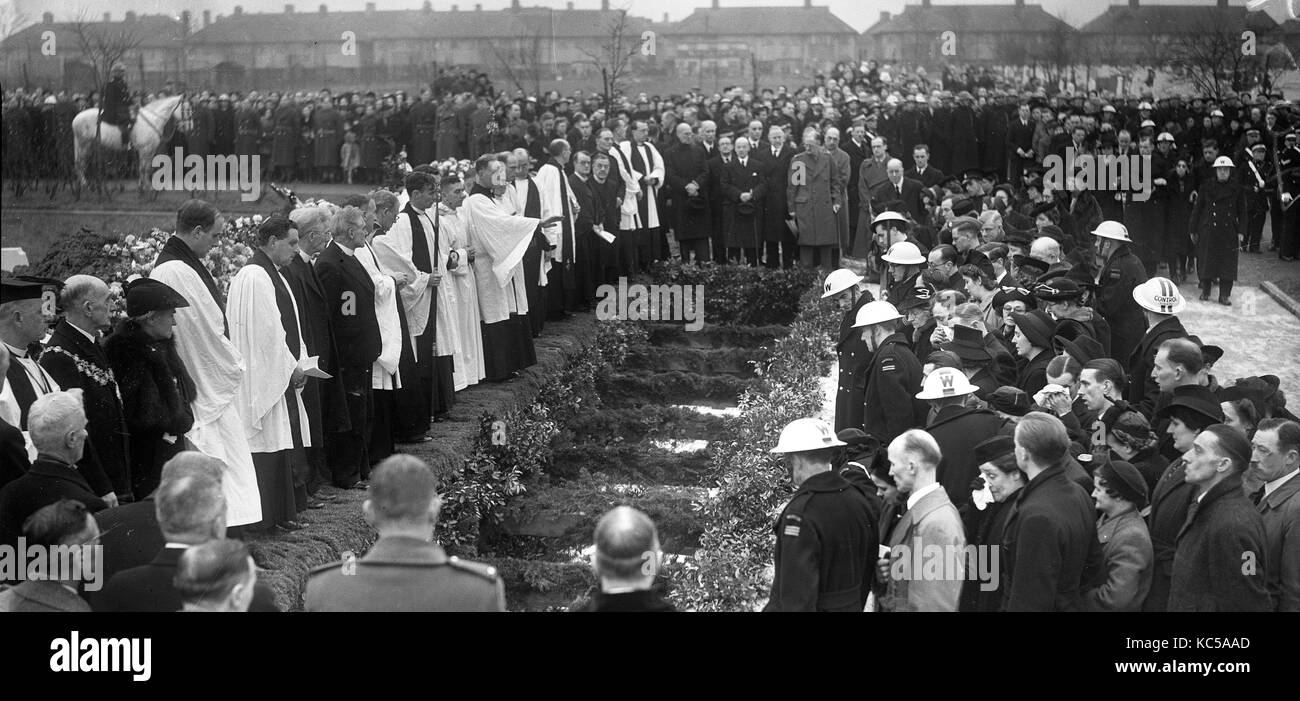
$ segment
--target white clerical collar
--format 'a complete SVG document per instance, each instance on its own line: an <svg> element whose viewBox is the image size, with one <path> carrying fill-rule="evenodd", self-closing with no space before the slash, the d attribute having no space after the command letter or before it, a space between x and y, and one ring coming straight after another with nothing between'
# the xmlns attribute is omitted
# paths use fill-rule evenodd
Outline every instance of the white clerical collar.
<svg viewBox="0 0 1300 701"><path fill-rule="evenodd" d="M69 320L68 325L75 329L93 343L98 341L96 335L92 334L81 328Z"/></svg>
<svg viewBox="0 0 1300 701"><path fill-rule="evenodd" d="M1296 477L1297 474L1300 474L1300 469L1296 470L1293 470L1289 473L1269 482L1264 485L1264 497L1269 495L1288 481Z"/></svg>
<svg viewBox="0 0 1300 701"><path fill-rule="evenodd" d="M935 482L918 490L913 491L907 500L907 510L912 509L921 498L934 491L942 487L939 482Z"/></svg>

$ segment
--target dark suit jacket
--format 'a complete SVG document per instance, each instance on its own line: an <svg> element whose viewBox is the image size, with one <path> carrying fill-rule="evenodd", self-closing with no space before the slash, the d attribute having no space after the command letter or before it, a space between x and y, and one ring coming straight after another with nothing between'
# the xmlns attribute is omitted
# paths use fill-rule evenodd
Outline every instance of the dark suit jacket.
<svg viewBox="0 0 1300 701"><path fill-rule="evenodd" d="M0 488L0 545L14 545L20 536L23 522L41 508L65 498L82 502L93 513L103 510L107 506L93 491L83 475L76 469L56 459L41 455L37 459L23 476Z"/></svg>
<svg viewBox="0 0 1300 701"><path fill-rule="evenodd" d="M1010 434L1013 425L991 410L947 405L937 413L926 429L940 446L942 459L938 467L937 478L955 505L960 507L971 500L971 483L979 473L979 463L973 456L973 449L976 444L997 434Z"/></svg>
<svg viewBox="0 0 1300 701"><path fill-rule="evenodd" d="M904 173L905 178L919 181L923 187L928 188L933 187L941 183L946 175L932 165L927 165L925 172L918 174L915 167L908 168Z"/></svg>
<svg viewBox="0 0 1300 701"><path fill-rule="evenodd" d="M895 188L892 182L887 182L877 187L872 193L873 201L873 210L877 212L883 211L884 205L895 200L901 200L911 218L919 224L928 224L928 215L921 199L922 182L917 180L904 177L902 184L901 193Z"/></svg>
<svg viewBox="0 0 1300 701"><path fill-rule="evenodd" d="M131 482L127 427L117 384L108 358L101 346L88 338L64 319L56 326L39 362L63 390L74 388L82 388L88 423L89 442L94 444L97 457L115 492L120 496L131 495Z"/></svg>
<svg viewBox="0 0 1300 701"><path fill-rule="evenodd" d="M723 214L724 237L727 247L761 247L762 217L765 197L768 187L766 174L769 162L755 159L752 154L746 161L746 167L741 167L740 159L733 155L729 163L718 162L721 169L720 183L725 203ZM746 212L750 208L740 201L740 195L749 191L753 196L749 204L753 205L752 211Z"/></svg>
<svg viewBox="0 0 1300 701"><path fill-rule="evenodd" d="M1057 465L1043 471L1018 492L1007 522L1004 539L1008 581L1002 583L1007 594L1004 611L1077 611L1083 606L1082 594L1101 561L1101 550L1094 527L1095 510L1092 500L1083 488L1069 480L1063 467Z"/></svg>
<svg viewBox="0 0 1300 701"><path fill-rule="evenodd" d="M146 612L174 612L182 609L183 601L173 582L180 557L185 552L184 548L164 547L148 564L122 571L113 576L94 598L93 605L96 611ZM280 610L275 604L273 591L265 583L258 581L255 586L250 611L255 612L275 612Z"/></svg>
<svg viewBox="0 0 1300 701"><path fill-rule="evenodd" d="M304 390L304 401L319 401L322 423L324 433L350 431L346 401L346 388L339 380L338 365L339 353L329 306L324 287L312 265L296 254L288 266L282 269L293 290L299 306L299 321L304 334L304 341L309 355L319 356L319 367L335 377L326 380L310 379ZM308 400L308 391L315 393L318 399ZM319 438L312 432L313 443Z"/></svg>
<svg viewBox="0 0 1300 701"><path fill-rule="evenodd" d="M707 224L710 216L707 210L708 194L708 167L704 151L695 144L687 145L680 142L662 152L665 168L665 184L664 191L670 201L669 217L676 239L695 239L708 236ZM692 199L685 189L690 182L696 183L700 189L695 203L705 205L704 211L694 211L687 205Z"/></svg>
<svg viewBox="0 0 1300 701"><path fill-rule="evenodd" d="M103 510L94 516L101 532L100 542L103 547L104 581L108 581L117 572L148 564L166 543L158 524L154 499L150 497L139 501ZM93 600L97 593L89 593L89 598Z"/></svg>
<svg viewBox="0 0 1300 701"><path fill-rule="evenodd" d="M20 429L0 418L0 488L22 476L30 467L25 440Z"/></svg>
<svg viewBox="0 0 1300 701"><path fill-rule="evenodd" d="M1244 494L1240 475L1234 473L1209 489L1199 503L1193 498L1187 519L1178 534L1167 611L1272 611L1265 582L1268 569L1266 537L1260 513ZM1248 569L1246 555L1254 553L1253 567Z"/></svg>
<svg viewBox="0 0 1300 701"><path fill-rule="evenodd" d="M778 157L773 157L770 144L765 144L760 156L767 167L764 179L768 185L763 210L763 237L765 241L784 241L793 244L795 240L786 223L788 213L787 190L790 164L795 154L794 149L788 144L784 144ZM750 158L755 155L751 150Z"/></svg>
<svg viewBox="0 0 1300 701"><path fill-rule="evenodd" d="M1161 321L1147 331L1129 357L1128 366L1130 383L1127 389L1125 398L1134 408L1150 418L1153 416L1160 393L1158 385L1151 377L1155 357L1161 344L1166 340L1188 337L1187 333L1178 317L1173 316Z"/></svg>
<svg viewBox="0 0 1300 701"><path fill-rule="evenodd" d="M354 255L347 255L335 242L331 242L317 257L315 268L323 289L339 351L339 367L346 369L369 369L382 350L382 340L374 302L374 285L367 272Z"/></svg>
<svg viewBox="0 0 1300 701"><path fill-rule="evenodd" d="M23 365L11 358L6 380L14 396L21 413L18 429L27 430L28 410L38 396ZM99 461L93 443L88 441L82 458L77 467L93 493L102 495L114 491L114 486Z"/></svg>

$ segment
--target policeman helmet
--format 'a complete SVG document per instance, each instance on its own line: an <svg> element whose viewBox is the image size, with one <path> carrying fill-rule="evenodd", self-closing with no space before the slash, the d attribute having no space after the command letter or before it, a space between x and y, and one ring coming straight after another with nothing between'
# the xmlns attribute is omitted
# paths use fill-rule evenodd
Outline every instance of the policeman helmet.
<svg viewBox="0 0 1300 701"><path fill-rule="evenodd" d="M802 418L790 422L782 431L777 446L769 452L774 454L794 453L848 445L837 438L831 426L821 419L813 418Z"/></svg>
<svg viewBox="0 0 1300 701"><path fill-rule="evenodd" d="M961 370L945 367L934 370L926 378L921 392L916 395L917 399L929 400L949 398L972 394L977 390L969 381Z"/></svg>
<svg viewBox="0 0 1300 701"><path fill-rule="evenodd" d="M1132 243L1132 241L1125 226L1117 221L1108 220L1102 222L1091 232L1094 236Z"/></svg>
<svg viewBox="0 0 1300 701"><path fill-rule="evenodd" d="M899 319L903 317L892 303L880 300L876 300L863 305L858 311L852 328L864 327Z"/></svg>
<svg viewBox="0 0 1300 701"><path fill-rule="evenodd" d="M823 299L834 296L848 289L861 282L864 278L848 268L841 268L830 273L825 279L824 288Z"/></svg>
<svg viewBox="0 0 1300 701"><path fill-rule="evenodd" d="M1152 312L1164 314L1177 314L1185 308L1185 301L1178 288L1172 281L1163 277L1153 277L1133 289L1132 296L1141 307Z"/></svg>
<svg viewBox="0 0 1300 701"><path fill-rule="evenodd" d="M890 246L888 252L881 257L885 262L902 265L921 265L926 264L927 260L920 252L916 245L907 241L902 241Z"/></svg>

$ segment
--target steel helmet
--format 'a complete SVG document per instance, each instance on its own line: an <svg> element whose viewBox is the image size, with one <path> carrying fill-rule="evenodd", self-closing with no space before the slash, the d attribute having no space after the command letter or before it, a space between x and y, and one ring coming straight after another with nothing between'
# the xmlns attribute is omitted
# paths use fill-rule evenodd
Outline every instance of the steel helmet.
<svg viewBox="0 0 1300 701"><path fill-rule="evenodd" d="M1235 165L1229 156L1219 156L1213 164L1213 168L1224 167L1235 168Z"/></svg>
<svg viewBox="0 0 1300 701"><path fill-rule="evenodd" d="M904 265L924 265L927 261L915 244L907 241L902 241L892 245L889 249L887 253L882 256L882 260L889 263Z"/></svg>
<svg viewBox="0 0 1300 701"><path fill-rule="evenodd" d="M1132 241L1125 226L1117 221L1108 220L1102 222L1091 232L1094 236L1132 243Z"/></svg>
<svg viewBox="0 0 1300 701"><path fill-rule="evenodd" d="M877 224L888 221L898 221L910 225L910 221L900 213L892 210L886 210L875 216L870 224L873 231Z"/></svg>
<svg viewBox="0 0 1300 701"><path fill-rule="evenodd" d="M1164 314L1177 314L1185 308L1185 301L1177 287L1171 280L1163 277L1154 277L1135 287L1132 292L1132 298L1143 308L1153 312Z"/></svg>
<svg viewBox="0 0 1300 701"><path fill-rule="evenodd" d="M861 282L864 278L848 268L841 268L830 273L825 279L822 298L828 298L838 294L848 289Z"/></svg>
<svg viewBox="0 0 1300 701"><path fill-rule="evenodd" d="M902 316L894 305L886 301L877 300L868 303L859 308L852 328L859 328L902 318Z"/></svg>
<svg viewBox="0 0 1300 701"><path fill-rule="evenodd" d="M922 391L916 395L916 398L924 400L940 399L973 394L976 390L961 370L945 367L936 369L929 374L924 381Z"/></svg>
<svg viewBox="0 0 1300 701"><path fill-rule="evenodd" d="M777 446L769 452L775 454L794 453L848 445L838 439L831 426L821 419L813 418L802 418L790 422L782 431Z"/></svg>

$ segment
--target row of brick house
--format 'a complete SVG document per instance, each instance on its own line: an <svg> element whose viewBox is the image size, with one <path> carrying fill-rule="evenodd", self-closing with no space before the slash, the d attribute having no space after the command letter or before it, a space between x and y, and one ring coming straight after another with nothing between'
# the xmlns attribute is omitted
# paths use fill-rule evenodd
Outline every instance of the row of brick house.
<svg viewBox="0 0 1300 701"><path fill-rule="evenodd" d="M331 11L324 5L313 11L287 4L281 13L248 13L237 5L229 15L127 15L88 24L83 33L131 37L138 43L124 58L129 84L150 88L172 81L220 90L326 85L343 87L405 85L426 81L440 67L470 67L488 72L500 84L519 84L528 88L591 87L599 84L599 62L591 54L604 55L620 13L603 0L599 9L523 7L515 0L511 8L495 11L426 1L419 9L380 10L371 2L360 12ZM723 7L716 0L676 23L628 16L623 30L634 83L675 85L676 89L738 82L748 84L756 70L765 82L803 82L838 62L865 59L940 67L947 63L1017 65L1078 63L1161 65L1170 45L1184 37L1212 32L1256 32L1262 51L1275 44L1300 44L1300 21L1276 22L1267 15L1219 0L1213 6L1140 5L1139 0L1128 0L1077 29L1024 0L1006 5L939 5L923 0L894 16L882 12L880 20L861 34L829 11L806 0L802 7ZM73 23L57 21L49 14L0 42L0 79L6 87L17 84L87 88L94 83Z"/></svg>

